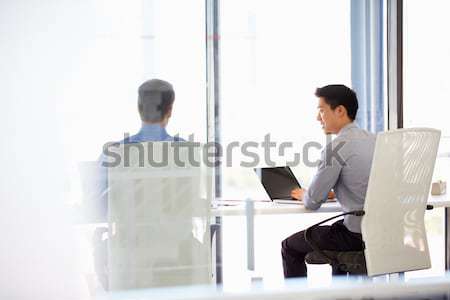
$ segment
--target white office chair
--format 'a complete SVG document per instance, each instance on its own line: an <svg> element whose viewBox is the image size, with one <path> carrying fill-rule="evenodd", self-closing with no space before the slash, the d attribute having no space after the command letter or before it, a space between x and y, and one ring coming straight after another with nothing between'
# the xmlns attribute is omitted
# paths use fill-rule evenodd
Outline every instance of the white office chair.
<svg viewBox="0 0 450 300"><path fill-rule="evenodd" d="M190 161L188 142L174 150L173 146L181 144L174 142L151 142L147 143L120 145L114 152L118 154L109 161L117 161L117 157L121 158L120 164L109 168L109 211L108 272L110 290L194 284L206 284L211 282L211 254L209 224L210 197L209 184L210 176L202 167ZM195 162L201 163L199 146L191 148ZM155 163L166 162L166 166L156 167L148 162L150 156Z"/></svg>
<svg viewBox="0 0 450 300"><path fill-rule="evenodd" d="M426 209L435 162L440 138L440 130L418 128L416 129L404 129L383 133L378 135L364 209L366 213L362 221L362 234L366 245L365 254L368 276L374 275L416 270L430 268L431 266L424 222L424 214Z"/></svg>
<svg viewBox="0 0 450 300"><path fill-rule="evenodd" d="M307 262L315 264L329 263L351 274L361 274L366 273L370 276L416 270L425 269L431 266L424 223L424 218L440 137L440 131L432 129L416 128L395 130L378 134L374 154L365 202L364 211L347 212L356 215L362 215L362 236L365 243L365 252L345 252L323 251L312 244L316 251L307 255ZM313 226L318 226L331 218Z"/></svg>

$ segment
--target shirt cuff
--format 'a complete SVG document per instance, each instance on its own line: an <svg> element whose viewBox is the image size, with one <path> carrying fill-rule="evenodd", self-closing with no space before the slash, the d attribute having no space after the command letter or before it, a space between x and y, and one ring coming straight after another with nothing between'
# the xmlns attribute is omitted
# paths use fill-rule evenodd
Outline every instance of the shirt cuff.
<svg viewBox="0 0 450 300"><path fill-rule="evenodd" d="M320 207L323 202L322 200L310 198L308 195L309 194L306 194L303 203L304 201L304 206L308 209L312 210L316 210L320 208Z"/></svg>

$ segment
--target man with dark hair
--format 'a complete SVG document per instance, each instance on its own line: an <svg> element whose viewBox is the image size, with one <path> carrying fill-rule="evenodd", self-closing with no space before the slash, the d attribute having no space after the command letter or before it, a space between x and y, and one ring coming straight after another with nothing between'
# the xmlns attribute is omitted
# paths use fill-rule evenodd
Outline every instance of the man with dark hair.
<svg viewBox="0 0 450 300"><path fill-rule="evenodd" d="M138 88L138 109L142 124L141 130L135 135L124 140L125 143L133 143L149 141L179 141L179 138L170 136L165 129L171 116L173 104L175 99L175 93L171 84L165 81L158 79L153 79L145 82Z"/></svg>
<svg viewBox="0 0 450 300"><path fill-rule="evenodd" d="M375 135L359 128L354 122L358 107L358 102L355 92L343 85L328 85L317 89L315 94L318 98L318 111L317 120L321 123L324 133L338 135L323 149L317 172L308 189L296 189L291 192L292 197L303 201L305 207L312 210L317 210L327 199L336 197L344 212L363 209L375 144ZM336 222L330 226L318 226L312 232L312 238L317 242L319 247L324 250L345 251L355 251L362 250L364 246L361 235L361 217L348 215L342 220ZM304 238L304 231L300 231L285 239L282 243L282 254L284 274L285 278L294 277L303 277L307 275L305 260L306 253L314 251L306 242ZM340 274L339 270L333 269L333 274Z"/></svg>
<svg viewBox="0 0 450 300"><path fill-rule="evenodd" d="M349 88L343 85L328 85L321 88L316 89L315 95L320 98L322 97L332 110L336 109L340 105L345 107L348 116L351 121L355 120L358 107L358 102L357 97L355 92Z"/></svg>

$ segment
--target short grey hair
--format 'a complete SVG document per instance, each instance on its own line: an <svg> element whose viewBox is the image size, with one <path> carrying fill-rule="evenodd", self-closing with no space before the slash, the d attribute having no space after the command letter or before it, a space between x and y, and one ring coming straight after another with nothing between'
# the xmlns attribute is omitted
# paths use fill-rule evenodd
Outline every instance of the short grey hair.
<svg viewBox="0 0 450 300"><path fill-rule="evenodd" d="M175 94L172 85L168 82L158 79L152 79L145 82L139 87L138 92L138 108L140 116L142 121L152 123L159 122L163 120L164 116L168 113L171 108L175 98Z"/></svg>

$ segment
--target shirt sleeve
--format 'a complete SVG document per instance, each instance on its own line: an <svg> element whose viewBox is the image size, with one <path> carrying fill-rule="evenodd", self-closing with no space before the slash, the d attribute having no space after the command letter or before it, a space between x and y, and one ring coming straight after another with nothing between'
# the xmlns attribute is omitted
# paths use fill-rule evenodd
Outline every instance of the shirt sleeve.
<svg viewBox="0 0 450 300"><path fill-rule="evenodd" d="M101 221L107 221L108 201L108 190L109 192L108 183L108 168L104 166L104 162L108 161L103 153L97 161L96 175L94 180L95 192L94 190L91 199L94 203L90 204L94 211L92 212L95 219L99 219Z"/></svg>
<svg viewBox="0 0 450 300"><path fill-rule="evenodd" d="M327 200L329 192L335 185L340 175L343 165L343 158L339 157L333 157L340 153L338 151L336 155L336 144L332 142L325 147L322 151L317 171L307 191L303 200L305 207L312 210L316 210Z"/></svg>

